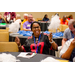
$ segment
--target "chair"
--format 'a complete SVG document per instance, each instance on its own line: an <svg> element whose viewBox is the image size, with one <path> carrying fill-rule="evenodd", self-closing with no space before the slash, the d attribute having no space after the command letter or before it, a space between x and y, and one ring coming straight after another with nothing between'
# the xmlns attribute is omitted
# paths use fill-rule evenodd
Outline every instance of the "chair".
<svg viewBox="0 0 75 75"><path fill-rule="evenodd" d="M23 30L23 24L21 24L20 30Z"/></svg>
<svg viewBox="0 0 75 75"><path fill-rule="evenodd" d="M19 50L17 45L16 42L0 42L0 52L18 52Z"/></svg>
<svg viewBox="0 0 75 75"><path fill-rule="evenodd" d="M51 32L56 33L56 29L52 30L49 29L48 31Z"/></svg>
<svg viewBox="0 0 75 75"><path fill-rule="evenodd" d="M42 18L37 18L36 21L42 21Z"/></svg>
<svg viewBox="0 0 75 75"><path fill-rule="evenodd" d="M9 30L7 29L0 29L0 32L9 32Z"/></svg>
<svg viewBox="0 0 75 75"><path fill-rule="evenodd" d="M0 31L0 42L9 42L9 32L5 31Z"/></svg>
<svg viewBox="0 0 75 75"><path fill-rule="evenodd" d="M68 27L68 25L62 25L61 23L60 28L60 32L64 32Z"/></svg>

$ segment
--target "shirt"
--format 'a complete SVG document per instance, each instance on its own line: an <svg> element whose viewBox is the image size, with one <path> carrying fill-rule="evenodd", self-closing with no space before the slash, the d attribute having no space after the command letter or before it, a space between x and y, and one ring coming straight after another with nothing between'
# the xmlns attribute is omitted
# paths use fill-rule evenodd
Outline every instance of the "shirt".
<svg viewBox="0 0 75 75"><path fill-rule="evenodd" d="M60 24L64 24L68 25L68 20L63 21L63 19L60 19Z"/></svg>
<svg viewBox="0 0 75 75"><path fill-rule="evenodd" d="M4 19L1 18L0 21L0 23L5 23Z"/></svg>
<svg viewBox="0 0 75 75"><path fill-rule="evenodd" d="M49 50L54 50L51 45L51 43L50 43L47 35L43 33L41 33L40 41L39 41L38 45L38 49L37 53L44 54L49 54ZM32 33L32 36L28 38L25 42L25 44L26 45L22 46L24 51L27 52L36 52L37 42L36 40L36 44L35 46L34 39L34 35ZM37 41L37 38L36 39Z"/></svg>
<svg viewBox="0 0 75 75"><path fill-rule="evenodd" d="M60 52L60 58L62 55L63 54L66 52L74 38L73 38L69 40L64 44L64 45ZM75 56L75 47L72 52L69 60L72 61L73 61L73 59Z"/></svg>
<svg viewBox="0 0 75 75"><path fill-rule="evenodd" d="M29 22L27 21L23 24L23 28L27 29L31 29L31 23L33 22Z"/></svg>
<svg viewBox="0 0 75 75"><path fill-rule="evenodd" d="M43 21L49 21L49 18L43 18Z"/></svg>
<svg viewBox="0 0 75 75"><path fill-rule="evenodd" d="M68 40L72 38L73 38L74 34L71 32L69 28L67 28L64 32L63 38L66 38Z"/></svg>
<svg viewBox="0 0 75 75"><path fill-rule="evenodd" d="M28 22L28 19L24 19L22 23L22 24L26 22L27 20Z"/></svg>

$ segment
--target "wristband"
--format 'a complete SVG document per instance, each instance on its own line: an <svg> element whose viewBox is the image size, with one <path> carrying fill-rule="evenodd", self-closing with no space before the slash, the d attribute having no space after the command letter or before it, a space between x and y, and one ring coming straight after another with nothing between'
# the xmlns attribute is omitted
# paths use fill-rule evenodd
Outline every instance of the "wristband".
<svg viewBox="0 0 75 75"><path fill-rule="evenodd" d="M17 47L21 47L21 43L20 46Z"/></svg>
<svg viewBox="0 0 75 75"><path fill-rule="evenodd" d="M52 38L52 42L48 41L52 44L54 42Z"/></svg>

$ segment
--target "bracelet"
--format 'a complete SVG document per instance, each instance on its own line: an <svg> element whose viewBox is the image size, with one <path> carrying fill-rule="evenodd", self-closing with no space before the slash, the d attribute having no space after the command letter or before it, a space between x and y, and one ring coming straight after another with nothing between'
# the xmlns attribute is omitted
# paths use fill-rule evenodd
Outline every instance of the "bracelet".
<svg viewBox="0 0 75 75"><path fill-rule="evenodd" d="M21 43L20 46L17 47L21 47Z"/></svg>
<svg viewBox="0 0 75 75"><path fill-rule="evenodd" d="M52 42L48 41L52 44L54 42L52 38Z"/></svg>

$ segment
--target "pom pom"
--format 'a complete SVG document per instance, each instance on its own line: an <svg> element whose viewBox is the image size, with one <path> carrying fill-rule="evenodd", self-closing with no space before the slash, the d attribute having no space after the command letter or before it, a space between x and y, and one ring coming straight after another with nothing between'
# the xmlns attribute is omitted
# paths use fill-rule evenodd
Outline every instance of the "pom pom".
<svg viewBox="0 0 75 75"><path fill-rule="evenodd" d="M50 26L49 24L48 29L53 30L57 29L58 28L59 28L60 23L59 16L55 15L56 16L52 16Z"/></svg>

